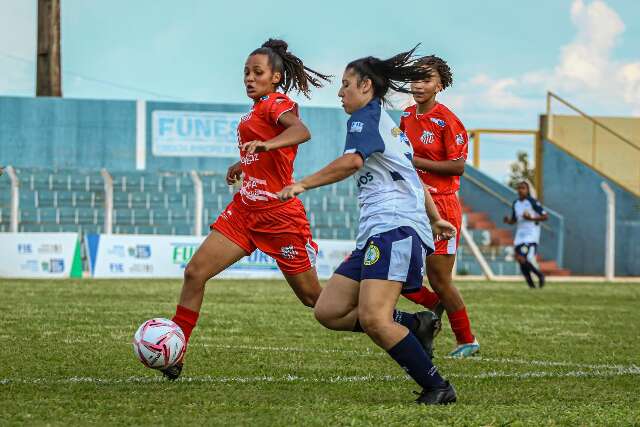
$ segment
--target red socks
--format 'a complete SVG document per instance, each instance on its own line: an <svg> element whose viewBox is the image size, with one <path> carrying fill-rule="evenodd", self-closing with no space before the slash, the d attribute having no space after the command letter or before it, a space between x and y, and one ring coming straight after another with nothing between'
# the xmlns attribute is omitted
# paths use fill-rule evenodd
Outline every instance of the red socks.
<svg viewBox="0 0 640 427"><path fill-rule="evenodd" d="M191 310L178 304L175 316L171 320L177 324L181 328L184 333L187 344L193 329L196 325L199 315L199 313Z"/></svg>
<svg viewBox="0 0 640 427"><path fill-rule="evenodd" d="M452 330L456 337L458 344L465 344L472 343L475 339L471 331L469 319L465 307L457 311L452 313L448 313L448 317Z"/></svg>
<svg viewBox="0 0 640 427"><path fill-rule="evenodd" d="M440 300L438 296L435 292L430 291L427 287L423 286L418 291L413 293L403 294L404 297L415 303L423 306L431 310L433 310Z"/></svg>

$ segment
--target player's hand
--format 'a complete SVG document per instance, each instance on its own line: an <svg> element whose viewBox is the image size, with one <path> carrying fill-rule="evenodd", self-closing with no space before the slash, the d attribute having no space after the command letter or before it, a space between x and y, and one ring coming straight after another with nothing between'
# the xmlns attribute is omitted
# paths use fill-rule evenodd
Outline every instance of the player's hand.
<svg viewBox="0 0 640 427"><path fill-rule="evenodd" d="M503 218L503 222L507 224L511 223L510 222L510 218L508 216L504 216Z"/></svg>
<svg viewBox="0 0 640 427"><path fill-rule="evenodd" d="M232 185L240 179L241 177L242 172L241 168L241 164L240 162L236 162L236 163L229 167L227 173L226 178L226 182L228 185Z"/></svg>
<svg viewBox="0 0 640 427"><path fill-rule="evenodd" d="M526 210L523 214L523 218L527 220L534 220L533 216L527 211Z"/></svg>
<svg viewBox="0 0 640 427"><path fill-rule="evenodd" d="M281 191L277 193L278 198L282 201L289 200L298 195L302 193L307 190L299 183L295 183L285 187Z"/></svg>
<svg viewBox="0 0 640 427"><path fill-rule="evenodd" d="M241 150L246 151L251 154L258 152L265 152L269 150L269 146L266 141L259 141L255 140L243 144L241 147Z"/></svg>
<svg viewBox="0 0 640 427"><path fill-rule="evenodd" d="M450 223L444 219L440 219L431 223L432 232L435 241L448 240L456 236L456 228Z"/></svg>

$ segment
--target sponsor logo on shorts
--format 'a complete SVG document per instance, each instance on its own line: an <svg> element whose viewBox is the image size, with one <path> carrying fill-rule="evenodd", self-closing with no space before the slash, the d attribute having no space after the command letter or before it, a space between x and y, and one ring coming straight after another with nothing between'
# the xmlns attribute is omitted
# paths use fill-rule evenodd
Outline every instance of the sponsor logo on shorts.
<svg viewBox="0 0 640 427"><path fill-rule="evenodd" d="M380 256L380 250L376 245L371 242L368 247L366 252L364 256L364 260L363 264L367 266L369 266L374 264L379 260Z"/></svg>
<svg viewBox="0 0 640 427"><path fill-rule="evenodd" d="M293 245L287 245L289 246L285 246L281 247L281 252L282 256L286 259L295 259L298 254L297 250L295 249Z"/></svg>

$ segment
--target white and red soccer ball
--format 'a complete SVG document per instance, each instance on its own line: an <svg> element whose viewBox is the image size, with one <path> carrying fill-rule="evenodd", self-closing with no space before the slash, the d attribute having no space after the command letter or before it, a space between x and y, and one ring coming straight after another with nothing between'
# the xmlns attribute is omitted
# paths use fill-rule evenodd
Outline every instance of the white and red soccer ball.
<svg viewBox="0 0 640 427"><path fill-rule="evenodd" d="M137 357L145 366L155 369L165 369L174 365L181 360L186 348L186 342L184 334L180 327L171 320L164 318L155 318L146 321L139 327L134 336L132 344L134 352Z"/></svg>

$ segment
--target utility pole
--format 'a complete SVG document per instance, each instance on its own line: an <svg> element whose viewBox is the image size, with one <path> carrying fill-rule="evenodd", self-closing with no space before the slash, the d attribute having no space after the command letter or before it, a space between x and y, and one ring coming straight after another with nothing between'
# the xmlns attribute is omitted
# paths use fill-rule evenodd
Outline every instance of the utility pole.
<svg viewBox="0 0 640 427"><path fill-rule="evenodd" d="M38 0L38 30L37 53L37 73L36 96L45 96L62 97L60 57L60 0Z"/></svg>

